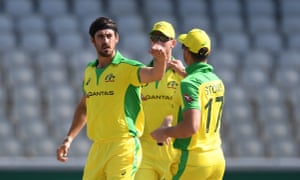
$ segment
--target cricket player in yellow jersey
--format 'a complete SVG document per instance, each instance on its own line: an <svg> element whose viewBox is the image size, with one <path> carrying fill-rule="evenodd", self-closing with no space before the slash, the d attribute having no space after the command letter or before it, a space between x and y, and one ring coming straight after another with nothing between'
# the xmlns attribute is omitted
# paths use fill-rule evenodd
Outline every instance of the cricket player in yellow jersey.
<svg viewBox="0 0 300 180"><path fill-rule="evenodd" d="M136 174L136 180L151 180L168 179L169 171L172 160L175 156L175 152L172 143L158 146L157 141L153 140L150 134L153 130L160 126L166 116L171 115L175 116L178 111L176 107L173 106L174 92L178 87L180 82L185 74L185 69L180 60L176 60L172 55L172 50L176 45L175 32L173 26L168 22L164 21L160 21L154 24L150 32L150 46L160 44L165 47L168 59L168 67L162 79L158 81L149 83L142 88L142 103L145 114L145 128L142 137L140 138L143 151L143 156L141 165ZM149 66L153 66L153 59Z"/></svg>
<svg viewBox="0 0 300 180"><path fill-rule="evenodd" d="M181 115L177 120L177 126L168 127L163 122L161 127L155 130L151 133L152 137L158 141L164 141L169 137L175 138L174 147L179 150L177 158L172 166L171 172L173 176L172 180L222 180L225 170L225 160L221 146L221 141L220 132L222 112L224 100L225 87L222 81L217 75L213 73L213 67L207 63L207 57L210 53L211 49L211 44L210 39L206 32L200 29L193 29L186 34L179 35L179 42L182 43L184 59L187 65L186 69L187 75L181 82L179 90L175 92L181 94L181 99L175 99L175 102L181 104Z"/></svg>
<svg viewBox="0 0 300 180"><path fill-rule="evenodd" d="M67 154L73 140L84 126L87 125L87 135L93 142L90 149L85 166L83 176L83 180L132 180L141 162L142 154L139 139L142 133L144 124L144 116L141 104L140 93L140 87L145 83L161 79L166 69L166 62L167 58L165 48L159 45L153 46L149 51L155 59L153 67L146 67L137 61L122 56L120 52L116 50L116 46L119 40L119 35L117 26L115 22L109 18L103 17L98 17L91 25L89 31L91 43L94 45L97 53L97 59L88 64L85 70L83 84L83 92L84 94L75 111L72 123L68 133L62 144L57 148L57 160L64 162L68 160Z"/></svg>

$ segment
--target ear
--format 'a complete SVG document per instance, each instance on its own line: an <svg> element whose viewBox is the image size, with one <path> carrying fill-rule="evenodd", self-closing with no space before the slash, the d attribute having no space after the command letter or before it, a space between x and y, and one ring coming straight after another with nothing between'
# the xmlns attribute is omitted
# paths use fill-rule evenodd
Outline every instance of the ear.
<svg viewBox="0 0 300 180"><path fill-rule="evenodd" d="M171 47L174 48L176 46L177 42L174 38L172 41L172 43Z"/></svg>
<svg viewBox="0 0 300 180"><path fill-rule="evenodd" d="M119 34L117 32L116 34L115 37L116 35L116 40L115 40L117 44L119 41Z"/></svg>
<svg viewBox="0 0 300 180"><path fill-rule="evenodd" d="M95 44L95 39L92 37L90 37L90 42L93 44Z"/></svg>

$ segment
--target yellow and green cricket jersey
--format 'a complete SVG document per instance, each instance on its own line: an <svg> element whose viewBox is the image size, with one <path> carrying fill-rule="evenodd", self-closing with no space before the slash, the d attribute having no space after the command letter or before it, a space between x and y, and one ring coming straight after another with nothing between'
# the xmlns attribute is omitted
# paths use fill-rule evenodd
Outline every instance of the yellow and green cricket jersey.
<svg viewBox="0 0 300 180"><path fill-rule="evenodd" d="M223 82L218 76L213 73L213 67L206 63L195 63L185 68L188 75L186 78L181 81L180 88L181 90L176 92L181 93L181 99L177 99L177 102L180 101L182 111L190 109L199 109L201 112L201 119L198 120L201 122L198 132L188 138L176 139L174 143L174 147L183 150L195 150L198 152L206 152L214 150L220 148L221 144L220 129L222 114L224 99L225 88ZM182 117L179 117L178 122L182 121Z"/></svg>
<svg viewBox="0 0 300 180"><path fill-rule="evenodd" d="M85 96L86 94L87 116L87 134L90 139L94 141L112 140L124 137L137 137L142 134L144 123L144 116L141 104L140 93L140 87L141 85L139 77L139 69L144 65L136 61L124 57L117 51L115 56L113 59L111 64L104 68L96 68L97 64L97 60L88 64L85 70L84 76L83 89Z"/></svg>
<svg viewBox="0 0 300 180"><path fill-rule="evenodd" d="M142 87L142 101L143 107L145 114L145 127L143 137L147 137L152 139L150 135L151 132L159 127L164 119L168 115L172 115L176 117L179 111L179 109L175 107L173 101L174 101L174 97L175 90L179 87L180 81L184 78L171 69L167 69L162 79L159 81L149 83L145 86Z"/></svg>

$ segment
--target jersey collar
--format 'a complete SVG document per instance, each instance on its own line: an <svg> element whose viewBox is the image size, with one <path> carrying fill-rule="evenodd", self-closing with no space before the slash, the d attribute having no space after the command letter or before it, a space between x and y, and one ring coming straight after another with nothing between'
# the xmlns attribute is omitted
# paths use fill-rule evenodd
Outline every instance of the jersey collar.
<svg viewBox="0 0 300 180"><path fill-rule="evenodd" d="M112 64L118 64L124 59L125 59L121 53L117 50L116 49L116 53L112 60Z"/></svg>
<svg viewBox="0 0 300 180"><path fill-rule="evenodd" d="M117 50L116 49L116 53L114 57L113 58L111 63L114 64L118 64L124 59L125 59L123 55ZM98 63L98 59L97 59L94 61L89 63L89 65L94 66L96 67Z"/></svg>
<svg viewBox="0 0 300 180"><path fill-rule="evenodd" d="M195 63L194 63L190 65L186 68L186 72L189 74L193 73L194 72L211 72L213 71L213 67L209 64L201 62L197 62Z"/></svg>

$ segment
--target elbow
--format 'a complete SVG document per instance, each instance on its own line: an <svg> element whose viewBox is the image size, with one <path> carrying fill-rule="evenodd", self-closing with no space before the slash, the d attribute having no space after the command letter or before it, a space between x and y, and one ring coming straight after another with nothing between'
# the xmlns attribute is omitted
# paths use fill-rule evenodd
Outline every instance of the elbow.
<svg viewBox="0 0 300 180"><path fill-rule="evenodd" d="M154 80L156 81L160 81L163 77L163 74L158 75L154 76Z"/></svg>
<svg viewBox="0 0 300 180"><path fill-rule="evenodd" d="M181 136L184 138L190 137L196 133L197 133L198 129L198 127L193 127L195 126L188 128L184 131L182 132Z"/></svg>
<svg viewBox="0 0 300 180"><path fill-rule="evenodd" d="M157 76L157 81L163 80L162 79L163 76L159 76L158 78Z"/></svg>
<svg viewBox="0 0 300 180"><path fill-rule="evenodd" d="M180 138L186 138L190 137L197 132L197 131L193 129L188 129L190 130L183 131L180 136Z"/></svg>
<svg viewBox="0 0 300 180"><path fill-rule="evenodd" d="M198 130L199 129L194 128L190 131L191 135L195 134Z"/></svg>
<svg viewBox="0 0 300 180"><path fill-rule="evenodd" d="M190 132L184 132L182 133L181 133L180 137L177 138L187 138L191 137L194 133Z"/></svg>
<svg viewBox="0 0 300 180"><path fill-rule="evenodd" d="M192 135L198 132L199 128L199 124L194 124L190 129L190 131Z"/></svg>

